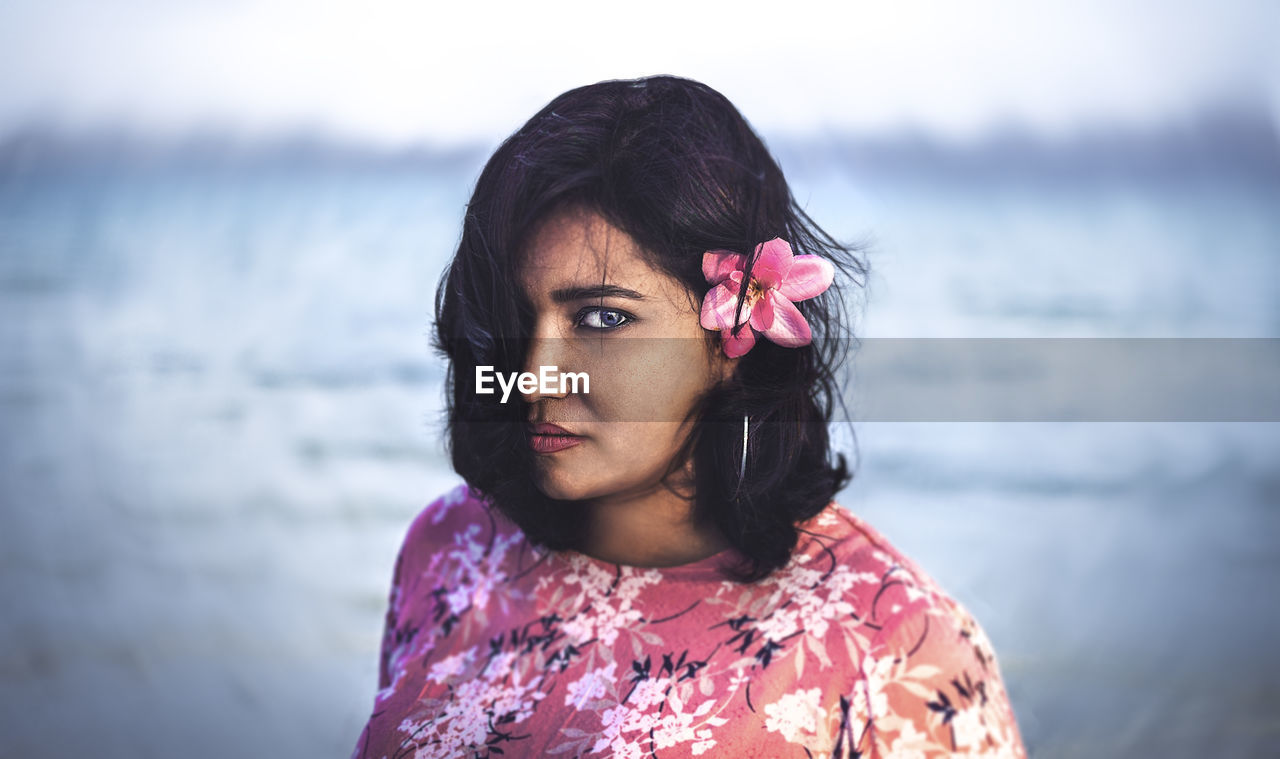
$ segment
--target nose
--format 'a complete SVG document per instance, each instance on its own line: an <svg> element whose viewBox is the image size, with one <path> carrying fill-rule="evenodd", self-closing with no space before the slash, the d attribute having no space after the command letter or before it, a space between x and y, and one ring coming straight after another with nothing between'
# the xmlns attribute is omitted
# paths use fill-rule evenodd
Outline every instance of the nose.
<svg viewBox="0 0 1280 759"><path fill-rule="evenodd" d="M565 340L561 337L540 329L530 340L524 368L525 376L532 375L535 379L533 392L525 393L521 387L522 398L528 403L532 404L545 399L566 397L567 393L559 380L560 373L571 371L564 365L566 361ZM543 382L544 377L550 381Z"/></svg>

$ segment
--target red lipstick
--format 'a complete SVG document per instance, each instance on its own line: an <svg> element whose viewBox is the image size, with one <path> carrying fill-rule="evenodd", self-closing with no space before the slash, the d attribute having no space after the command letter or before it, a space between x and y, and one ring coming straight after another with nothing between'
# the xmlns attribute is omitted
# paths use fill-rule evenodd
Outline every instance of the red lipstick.
<svg viewBox="0 0 1280 759"><path fill-rule="evenodd" d="M530 445L535 452L541 454L550 454L573 447L581 443L583 438L573 434L561 427L548 423L539 423L532 426L531 430Z"/></svg>

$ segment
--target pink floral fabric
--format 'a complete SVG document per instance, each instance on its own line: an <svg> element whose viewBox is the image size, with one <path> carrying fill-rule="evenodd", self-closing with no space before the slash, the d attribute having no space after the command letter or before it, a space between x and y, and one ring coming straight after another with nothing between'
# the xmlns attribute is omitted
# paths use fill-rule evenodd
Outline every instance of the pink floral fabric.
<svg viewBox="0 0 1280 759"><path fill-rule="evenodd" d="M575 757L841 757L1026 756L991 645L972 617L872 528L834 503L807 523L789 565L756 584L735 584L716 572L727 553L682 566L658 569L618 566L577 553L536 550L515 527L463 486L430 504L411 525L396 564L382 648L379 686L371 716L354 749L353 759L544 756Z"/></svg>

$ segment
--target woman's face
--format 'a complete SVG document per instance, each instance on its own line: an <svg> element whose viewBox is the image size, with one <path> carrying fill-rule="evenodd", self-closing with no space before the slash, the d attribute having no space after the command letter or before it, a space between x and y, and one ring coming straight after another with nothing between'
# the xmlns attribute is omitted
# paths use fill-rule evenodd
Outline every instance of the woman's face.
<svg viewBox="0 0 1280 759"><path fill-rule="evenodd" d="M645 263L635 240L592 211L571 209L549 217L535 230L522 257L521 285L534 311L534 328L525 370L537 375L542 367L555 367L554 373L587 373L590 393L573 393L568 385L525 394L540 489L550 498L605 501L640 497L659 488L690 431L689 414L702 395L731 373L733 362L709 346L699 320L699 298L689 293L679 281Z"/></svg>

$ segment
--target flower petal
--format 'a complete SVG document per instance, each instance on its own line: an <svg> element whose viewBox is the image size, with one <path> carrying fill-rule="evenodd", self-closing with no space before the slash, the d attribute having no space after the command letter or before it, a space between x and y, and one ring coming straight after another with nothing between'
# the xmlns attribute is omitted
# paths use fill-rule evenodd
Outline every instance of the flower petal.
<svg viewBox="0 0 1280 759"><path fill-rule="evenodd" d="M736 270L741 271L745 262L745 256L725 250L717 250L704 252L702 264L702 271L709 284L719 284L730 276L730 273Z"/></svg>
<svg viewBox="0 0 1280 759"><path fill-rule="evenodd" d="M809 255L794 256L792 266L786 278L777 288L778 292L792 302L815 297L828 289L834 278L834 268L832 264L819 256Z"/></svg>
<svg viewBox="0 0 1280 759"><path fill-rule="evenodd" d="M764 296L771 300L774 312L774 318L770 329L761 331L766 338L784 347L799 347L809 344L812 338L810 328L805 318L791 301L782 296L776 291L770 291Z"/></svg>
<svg viewBox="0 0 1280 759"><path fill-rule="evenodd" d="M722 331L723 347L726 355L731 358L737 358L747 353L754 346L756 339L753 329L749 326L743 326L736 336L729 330Z"/></svg>
<svg viewBox="0 0 1280 759"><path fill-rule="evenodd" d="M757 257L752 269L752 275L764 289L776 287L787 278L792 265L793 255L790 245L779 237L756 246Z"/></svg>
<svg viewBox="0 0 1280 759"><path fill-rule="evenodd" d="M711 289L704 298L701 311L700 322L704 328L715 330L725 329L732 325L734 316L737 306L739 286L735 283L728 281Z"/></svg>
<svg viewBox="0 0 1280 759"><path fill-rule="evenodd" d="M755 304L751 312L749 321L751 326L756 329L762 331L770 328L774 320L774 311L771 300L767 298L760 298Z"/></svg>

